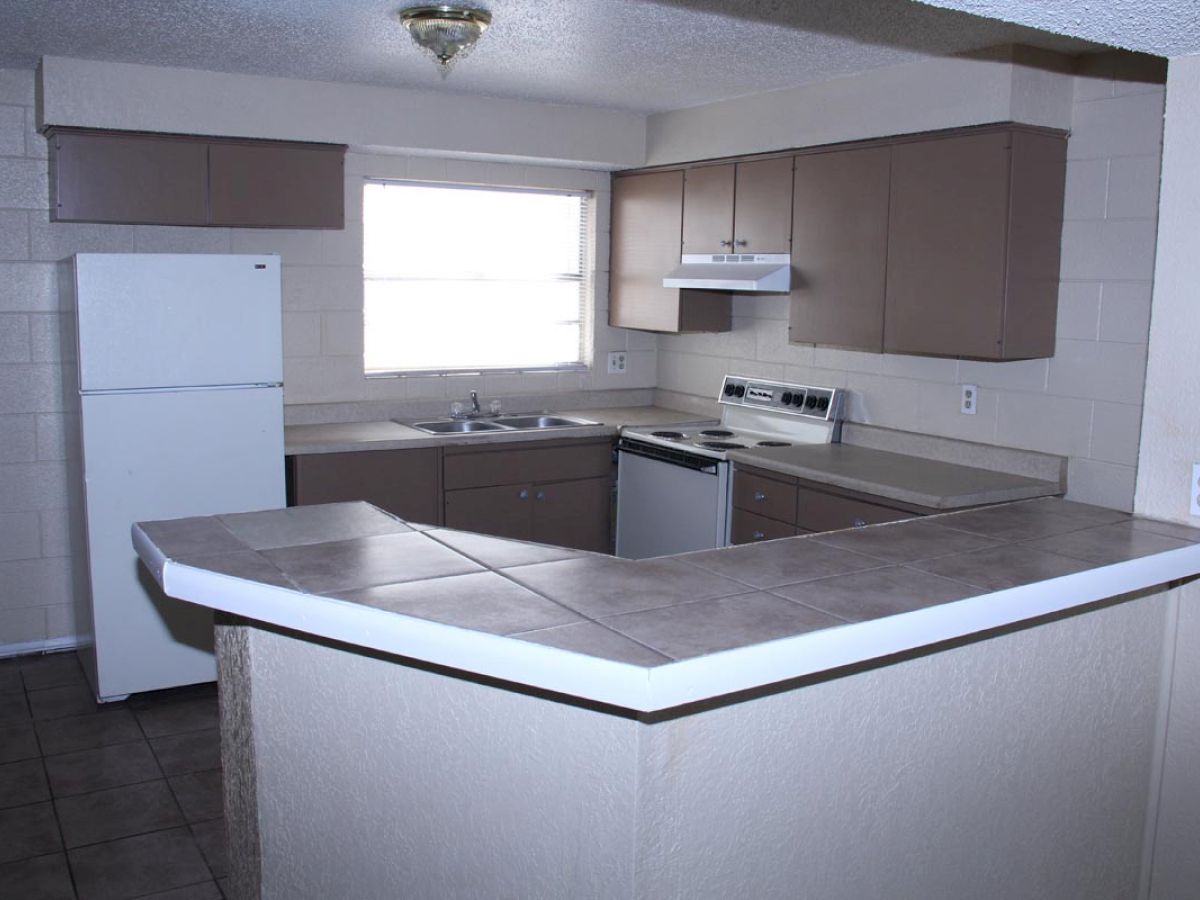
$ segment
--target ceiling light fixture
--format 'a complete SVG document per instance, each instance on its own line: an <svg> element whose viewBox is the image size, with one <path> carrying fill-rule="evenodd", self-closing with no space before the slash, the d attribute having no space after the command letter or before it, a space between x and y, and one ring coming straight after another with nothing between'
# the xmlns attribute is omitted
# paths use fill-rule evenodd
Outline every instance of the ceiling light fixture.
<svg viewBox="0 0 1200 900"><path fill-rule="evenodd" d="M439 67L443 78L447 75L454 62L466 55L491 23L491 14L487 10L446 5L412 7L399 11L399 19L417 46L431 55Z"/></svg>

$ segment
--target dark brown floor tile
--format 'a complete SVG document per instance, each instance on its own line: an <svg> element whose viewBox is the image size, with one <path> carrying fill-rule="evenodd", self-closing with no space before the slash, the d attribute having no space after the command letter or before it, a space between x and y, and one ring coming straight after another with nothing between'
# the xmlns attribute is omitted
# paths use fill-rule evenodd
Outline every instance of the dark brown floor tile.
<svg viewBox="0 0 1200 900"><path fill-rule="evenodd" d="M222 892L215 881L210 880L197 884L191 885L162 892L157 892L141 896L137 900L222 900Z"/></svg>
<svg viewBox="0 0 1200 900"><path fill-rule="evenodd" d="M17 658L0 659L0 693L15 692L23 690L24 686L20 673L19 662Z"/></svg>
<svg viewBox="0 0 1200 900"><path fill-rule="evenodd" d="M0 811L0 863L58 852L62 847L57 820L51 803L45 802Z"/></svg>
<svg viewBox="0 0 1200 900"><path fill-rule="evenodd" d="M0 808L28 805L50 799L49 791L41 759L33 759L0 765Z"/></svg>
<svg viewBox="0 0 1200 900"><path fill-rule="evenodd" d="M147 737L153 738L168 735L219 728L217 697L184 700L179 702L161 704L137 710L136 715Z"/></svg>
<svg viewBox="0 0 1200 900"><path fill-rule="evenodd" d="M56 805L65 845L71 848L164 829L184 824L183 817L165 780L125 786L57 800Z"/></svg>
<svg viewBox="0 0 1200 900"><path fill-rule="evenodd" d="M227 876L230 870L228 847L224 817L191 825L193 837L209 865L215 879Z"/></svg>
<svg viewBox="0 0 1200 900"><path fill-rule="evenodd" d="M45 720L77 716L103 711L111 707L103 707L97 703L89 685L85 683L75 683L67 685L28 691L29 705L34 719Z"/></svg>
<svg viewBox="0 0 1200 900"><path fill-rule="evenodd" d="M193 823L219 818L223 815L223 787L222 774L219 770L178 776L168 779L170 785L188 822Z"/></svg>
<svg viewBox="0 0 1200 900"><path fill-rule="evenodd" d="M148 744L144 740L47 757L44 761L54 796L65 797L136 783L161 779L163 775Z"/></svg>
<svg viewBox="0 0 1200 900"><path fill-rule="evenodd" d="M166 736L152 739L150 745L165 775L174 776L221 768L220 731L215 729Z"/></svg>
<svg viewBox="0 0 1200 900"><path fill-rule="evenodd" d="M16 900L75 900L76 896L65 857L61 852L0 865L0 897Z"/></svg>
<svg viewBox="0 0 1200 900"><path fill-rule="evenodd" d="M36 722L36 729L43 754L52 755L139 740L144 736L133 715L128 709L115 709L82 716Z"/></svg>
<svg viewBox="0 0 1200 900"><path fill-rule="evenodd" d="M68 852L80 900L120 900L210 881L208 869L187 828L181 827L75 849Z"/></svg>
<svg viewBox="0 0 1200 900"><path fill-rule="evenodd" d="M140 710L156 706L193 700L212 698L217 697L218 691L216 682L207 682L198 684L135 694L128 699L127 704L131 709Z"/></svg>
<svg viewBox="0 0 1200 900"><path fill-rule="evenodd" d="M75 652L66 652L24 657L20 658L20 668L25 687L28 691L87 682Z"/></svg>
<svg viewBox="0 0 1200 900"><path fill-rule="evenodd" d="M0 729L0 763L38 757L41 753L32 721L12 721L4 724Z"/></svg>
<svg viewBox="0 0 1200 900"><path fill-rule="evenodd" d="M226 877L224 878L218 879L218 885L222 892L223 897L227 900L233 900L232 877Z"/></svg>
<svg viewBox="0 0 1200 900"><path fill-rule="evenodd" d="M0 693L0 725L14 721L28 721L31 716L25 694L23 690Z"/></svg>

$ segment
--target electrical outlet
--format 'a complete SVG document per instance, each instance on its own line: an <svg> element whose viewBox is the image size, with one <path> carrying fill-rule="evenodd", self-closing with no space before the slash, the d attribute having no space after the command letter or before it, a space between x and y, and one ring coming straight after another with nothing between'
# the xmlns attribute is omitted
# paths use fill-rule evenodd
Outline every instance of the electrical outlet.
<svg viewBox="0 0 1200 900"><path fill-rule="evenodd" d="M960 413L966 415L975 415L977 411L978 397L978 389L976 385L965 384L961 386L961 396Z"/></svg>
<svg viewBox="0 0 1200 900"><path fill-rule="evenodd" d="M1200 516L1200 463L1193 463L1189 495L1190 499L1190 516Z"/></svg>
<svg viewBox="0 0 1200 900"><path fill-rule="evenodd" d="M627 369L627 351L610 351L607 356L607 374L624 374Z"/></svg>

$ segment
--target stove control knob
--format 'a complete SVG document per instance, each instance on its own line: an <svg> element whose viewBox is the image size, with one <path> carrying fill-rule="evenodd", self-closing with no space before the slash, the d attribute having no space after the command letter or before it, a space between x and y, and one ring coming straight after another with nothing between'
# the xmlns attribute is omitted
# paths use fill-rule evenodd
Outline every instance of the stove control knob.
<svg viewBox="0 0 1200 900"><path fill-rule="evenodd" d="M745 386L740 384L735 387L735 393L738 398L744 397L746 390Z"/></svg>
<svg viewBox="0 0 1200 900"><path fill-rule="evenodd" d="M815 409L817 405L817 398L811 395L806 398L805 406L809 409Z"/></svg>
<svg viewBox="0 0 1200 900"><path fill-rule="evenodd" d="M726 383L723 392L725 396L733 396L735 392L735 386L731 383Z"/></svg>
<svg viewBox="0 0 1200 900"><path fill-rule="evenodd" d="M829 397L821 397L818 402L818 408L823 412L829 409L830 402Z"/></svg>
<svg viewBox="0 0 1200 900"><path fill-rule="evenodd" d="M792 402L795 407L800 408L804 406L805 399L803 393L798 393L794 395Z"/></svg>
<svg viewBox="0 0 1200 900"><path fill-rule="evenodd" d="M781 403L786 406L792 404L793 395L789 392L783 392L781 399Z"/></svg>

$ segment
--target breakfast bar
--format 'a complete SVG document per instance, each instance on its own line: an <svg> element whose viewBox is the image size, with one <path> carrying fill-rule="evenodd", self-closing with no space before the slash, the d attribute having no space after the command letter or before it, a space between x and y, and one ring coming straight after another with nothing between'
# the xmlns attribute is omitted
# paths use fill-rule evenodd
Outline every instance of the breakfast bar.
<svg viewBox="0 0 1200 900"><path fill-rule="evenodd" d="M1126 841L1120 810L1137 802L1138 745L1157 685L1155 587L1200 574L1200 531L1050 497L884 525L649 560L627 560L404 522L366 504L352 503L138 524L133 535L141 559L169 596L217 609L227 810L235 883L246 897L626 897L793 896L802 882L824 897L965 896L978 878L1000 877L988 848L1002 840L1006 861L1042 866L1047 831L1063 837L1084 817L1097 860L1094 872L1064 872L1064 895L1114 896L1104 852ZM887 854L871 850L880 832L888 832Z"/></svg>

